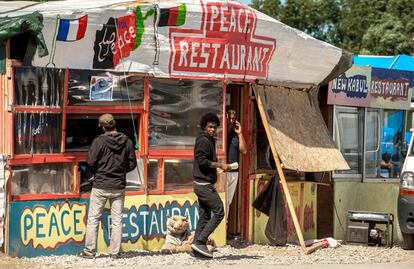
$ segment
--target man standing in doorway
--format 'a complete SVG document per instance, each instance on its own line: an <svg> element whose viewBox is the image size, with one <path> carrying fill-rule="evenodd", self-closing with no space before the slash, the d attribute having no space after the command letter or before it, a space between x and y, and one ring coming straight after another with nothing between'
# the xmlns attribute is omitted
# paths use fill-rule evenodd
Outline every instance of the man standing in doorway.
<svg viewBox="0 0 414 269"><path fill-rule="evenodd" d="M194 191L198 198L199 208L199 219L197 225L193 244L191 246L193 251L205 257L209 258L213 258L213 253L207 248L206 243L210 234L216 229L224 217L224 211L223 204L216 190L214 185L217 181L217 168L227 171L230 169L228 164L217 162L215 134L220 123L219 119L215 113L207 113L202 118L200 122L202 131L196 139L194 150L194 163L193 167L194 185Z"/></svg>
<svg viewBox="0 0 414 269"><path fill-rule="evenodd" d="M229 109L227 112L227 162L230 164L235 162L239 163L239 154L240 152L244 154L247 153L247 146L244 137L243 137L241 124L237 120L237 114L235 110ZM229 207L233 199L237 185L238 181L238 170L234 170L227 173L227 188L226 211L228 217L229 211Z"/></svg>
<svg viewBox="0 0 414 269"><path fill-rule="evenodd" d="M119 258L120 247L122 236L122 220L124 205L126 178L126 174L134 169L137 165L134 146L131 140L125 135L117 131L115 120L111 114L104 114L99 117L99 126L104 133L96 138L94 140L88 153L87 161L90 169L94 176L93 184L90 199L86 232L85 249L77 255L86 258L94 258L96 253L97 236L99 223L105 205L108 199L110 204L112 226L110 244L110 257L114 259Z"/></svg>

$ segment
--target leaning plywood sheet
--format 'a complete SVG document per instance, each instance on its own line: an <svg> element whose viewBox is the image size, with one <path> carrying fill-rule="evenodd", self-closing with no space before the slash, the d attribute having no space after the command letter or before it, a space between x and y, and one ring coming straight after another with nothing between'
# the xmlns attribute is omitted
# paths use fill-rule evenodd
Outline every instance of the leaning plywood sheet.
<svg viewBox="0 0 414 269"><path fill-rule="evenodd" d="M325 42L320 41L302 32L288 26L250 7L234 1L214 0L146 1L105 0L97 1L70 0L28 4L24 6L17 2L8 2L9 6L0 5L0 17L20 16L38 11L43 17L43 33L49 54L42 58L40 54L32 55L32 65L79 69L102 69L131 71L149 74L158 77L170 77L212 79L226 79L236 81L255 81L256 79L285 84L299 84L306 88L319 84L330 76L335 77L349 68L350 56L346 56L342 50Z"/></svg>
<svg viewBox="0 0 414 269"><path fill-rule="evenodd" d="M313 172L337 170L345 170L349 168L341 153L335 146L321 115L317 102L315 94L295 90L291 90L269 86L255 85L254 89L257 96L261 101L269 127L273 142L283 164L285 168L295 170L309 172Z"/></svg>

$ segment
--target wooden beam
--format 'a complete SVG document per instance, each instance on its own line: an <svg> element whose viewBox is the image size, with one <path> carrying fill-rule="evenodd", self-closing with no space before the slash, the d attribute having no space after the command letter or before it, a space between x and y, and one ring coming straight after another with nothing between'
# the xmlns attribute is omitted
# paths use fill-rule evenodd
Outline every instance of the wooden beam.
<svg viewBox="0 0 414 269"><path fill-rule="evenodd" d="M279 159L278 154L275 148L275 145L273 141L268 122L261 98L257 90L255 88L255 93L258 107L263 123L269 142L270 147L274 158L277 170L285 195L288 206L294 225L301 247L305 254L307 254L306 248L303 236L301 229L295 210L285 177L283 171L280 160Z"/></svg>

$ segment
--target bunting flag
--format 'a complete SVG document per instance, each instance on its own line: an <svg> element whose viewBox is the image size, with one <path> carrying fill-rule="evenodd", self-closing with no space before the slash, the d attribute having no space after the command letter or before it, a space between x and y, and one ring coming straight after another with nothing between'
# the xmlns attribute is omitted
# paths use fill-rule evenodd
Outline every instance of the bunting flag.
<svg viewBox="0 0 414 269"><path fill-rule="evenodd" d="M86 14L85 16L75 19L59 19L59 26L57 35L56 40L61 41L76 41L82 39L85 35L86 30L87 26L88 17Z"/></svg>
<svg viewBox="0 0 414 269"><path fill-rule="evenodd" d="M117 66L122 58L127 58L130 54L133 49L136 42L136 20L135 13L125 16L120 17L116 19L117 31L117 37L114 56L113 55L113 60L114 66Z"/></svg>
<svg viewBox="0 0 414 269"><path fill-rule="evenodd" d="M181 5L170 7L159 7L158 18L158 25L159 27L168 26L180 26L184 24L185 23L186 15L186 5L184 4L179 4Z"/></svg>

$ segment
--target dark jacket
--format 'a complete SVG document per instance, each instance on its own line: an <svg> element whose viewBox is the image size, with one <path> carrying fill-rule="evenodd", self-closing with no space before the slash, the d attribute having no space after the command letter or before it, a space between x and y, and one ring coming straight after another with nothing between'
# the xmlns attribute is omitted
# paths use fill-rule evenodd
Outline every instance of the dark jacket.
<svg viewBox="0 0 414 269"><path fill-rule="evenodd" d="M134 147L131 140L125 135L116 131L115 133L106 133L101 135L94 139L88 154L87 162L94 176L93 187L101 189L124 189L126 185L126 173L132 171L137 165Z"/></svg>
<svg viewBox="0 0 414 269"><path fill-rule="evenodd" d="M217 162L216 151L215 139L204 132L201 132L196 139L194 150L194 154L193 175L195 181L204 183L205 182L215 184L217 180L217 173L216 168L210 168L211 162Z"/></svg>

